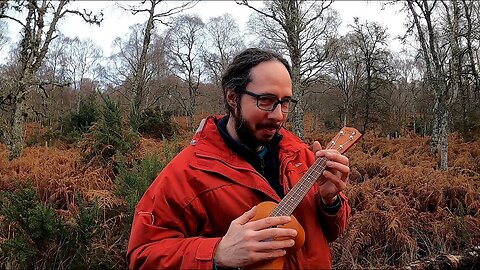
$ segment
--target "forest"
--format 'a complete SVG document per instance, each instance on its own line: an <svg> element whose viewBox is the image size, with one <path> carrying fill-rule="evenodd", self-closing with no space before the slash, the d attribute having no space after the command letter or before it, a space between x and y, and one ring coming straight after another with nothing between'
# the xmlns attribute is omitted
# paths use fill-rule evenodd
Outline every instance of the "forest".
<svg viewBox="0 0 480 270"><path fill-rule="evenodd" d="M135 205L164 166L188 144L201 119L208 115L225 113L220 78L227 65L237 53L248 47L259 47L279 51L291 63L294 98L299 100L286 126L307 143L317 140L324 145L344 126L356 127L364 136L347 155L350 159L351 172L346 193L353 210L345 235L331 244L334 269L474 269L480 262L480 2L463 0L422 0L384 1L385 8L396 7L406 16L404 36L390 37L385 25L356 17L346 33L338 32L342 20L330 1L270 0L260 7L247 0L232 1L232 8L252 9L245 32L231 14L226 13L204 20L197 14L187 13L198 1L147 0L134 2L118 2L117 8L141 18L144 23L132 24L127 35L116 38L108 55L93 40L67 37L58 30L59 22L70 17L79 17L85 24L102 25L104 13L75 8L74 2L66 0L0 0L0 52L8 54L6 63L0 63L0 269L65 269L78 268L127 269L126 251ZM19 40L12 40L7 31L13 24L20 28ZM390 48L394 37L404 42L401 52Z"/></svg>

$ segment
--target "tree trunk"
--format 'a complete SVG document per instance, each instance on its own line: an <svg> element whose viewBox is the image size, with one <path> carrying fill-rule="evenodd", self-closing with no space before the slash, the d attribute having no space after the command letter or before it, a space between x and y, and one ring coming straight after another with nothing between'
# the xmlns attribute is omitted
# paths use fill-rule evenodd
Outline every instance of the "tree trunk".
<svg viewBox="0 0 480 270"><path fill-rule="evenodd" d="M441 120L440 129L440 169L445 172L448 168L448 134L449 132L448 127L449 119L449 115L448 111L445 111L442 116Z"/></svg>
<svg viewBox="0 0 480 270"><path fill-rule="evenodd" d="M9 121L10 126L6 128L5 136L6 140L7 148L9 152L8 157L10 161L21 156L23 150L24 144L24 136L23 117L24 99L20 97L20 99L16 99L11 106L11 113Z"/></svg>
<svg viewBox="0 0 480 270"><path fill-rule="evenodd" d="M302 84L301 86L300 70L299 65L300 59L299 57L291 56L292 62L294 61L298 64L292 64L292 75L293 93L294 97L298 100L298 104L297 104L293 113L292 114L292 119L294 133L303 140L304 138L304 116L303 101L302 99L304 91Z"/></svg>

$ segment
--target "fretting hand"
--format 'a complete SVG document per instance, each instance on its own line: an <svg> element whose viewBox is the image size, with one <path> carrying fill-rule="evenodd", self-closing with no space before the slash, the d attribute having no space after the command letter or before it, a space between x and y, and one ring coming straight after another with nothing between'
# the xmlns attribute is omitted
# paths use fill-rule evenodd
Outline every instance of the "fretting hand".
<svg viewBox="0 0 480 270"><path fill-rule="evenodd" d="M319 194L325 204L329 205L334 203L336 198L337 194L345 189L350 171L349 164L349 159L345 156L341 154L336 150L323 150L319 142L315 141L312 148L317 158L325 157L327 161L326 164L326 168L321 176L318 180L320 184L319 189Z"/></svg>

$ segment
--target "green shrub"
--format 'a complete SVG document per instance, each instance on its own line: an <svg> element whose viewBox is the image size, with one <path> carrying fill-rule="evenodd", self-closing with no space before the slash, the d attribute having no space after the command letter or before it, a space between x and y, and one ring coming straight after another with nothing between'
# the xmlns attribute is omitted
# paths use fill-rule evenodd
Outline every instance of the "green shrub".
<svg viewBox="0 0 480 270"><path fill-rule="evenodd" d="M140 125L138 130L142 135L146 135L154 138L163 139L173 139L174 134L178 132L178 127L172 120L172 111L162 111L159 107L155 107L146 110L141 114L140 119Z"/></svg>
<svg viewBox="0 0 480 270"><path fill-rule="evenodd" d="M66 219L59 215L51 205L41 202L31 184L29 184L14 192L0 192L0 215L4 217L0 221L0 229L4 235L8 235L7 239L0 243L0 269L7 268L30 269L38 268L47 269L77 269L92 268L97 269L101 268L106 269L116 264L115 257L105 253L113 252L104 247L93 248L103 241L104 232L102 212L97 203L86 203L77 194L78 208L71 210L72 218ZM102 253L101 260L98 253Z"/></svg>
<svg viewBox="0 0 480 270"><path fill-rule="evenodd" d="M60 219L56 216L55 211L50 205L39 203L37 195L30 184L14 193L4 192L2 191L0 199L0 215L4 216L4 224L1 224L12 230L14 236L4 242L0 245L1 255L5 262L16 264L22 268L30 268L34 266L42 251L53 245L63 237L65 229Z"/></svg>
<svg viewBox="0 0 480 270"><path fill-rule="evenodd" d="M66 137L73 138L77 140L81 138L82 134L88 132L95 122L97 122L100 116L100 112L97 104L94 95L87 96L89 97L81 99L79 105L78 112L72 112L66 115L62 120L63 128L63 132Z"/></svg>
<svg viewBox="0 0 480 270"><path fill-rule="evenodd" d="M108 98L105 98L100 113L100 119L90 130L85 136L85 140L82 142L82 146L85 160L90 163L94 158L98 160L100 164L105 165L109 163L117 153L120 155L128 155L132 153L138 142L138 136L125 128L119 106Z"/></svg>
<svg viewBox="0 0 480 270"><path fill-rule="evenodd" d="M76 140L71 133L69 136L65 136L60 130L53 128L49 128L42 134L39 128L36 128L32 134L32 135L27 138L25 142L26 146L45 145L45 144L50 145L55 141L60 140L66 141L68 143L72 143L78 140L78 136Z"/></svg>

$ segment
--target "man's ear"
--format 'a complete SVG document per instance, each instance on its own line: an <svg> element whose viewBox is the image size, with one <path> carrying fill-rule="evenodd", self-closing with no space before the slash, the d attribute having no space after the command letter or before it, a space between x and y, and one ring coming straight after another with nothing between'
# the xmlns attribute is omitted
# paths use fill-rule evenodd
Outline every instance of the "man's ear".
<svg viewBox="0 0 480 270"><path fill-rule="evenodd" d="M235 110L237 108L236 97L236 92L235 94L234 90L227 90L227 93L226 98L229 105L229 106Z"/></svg>

